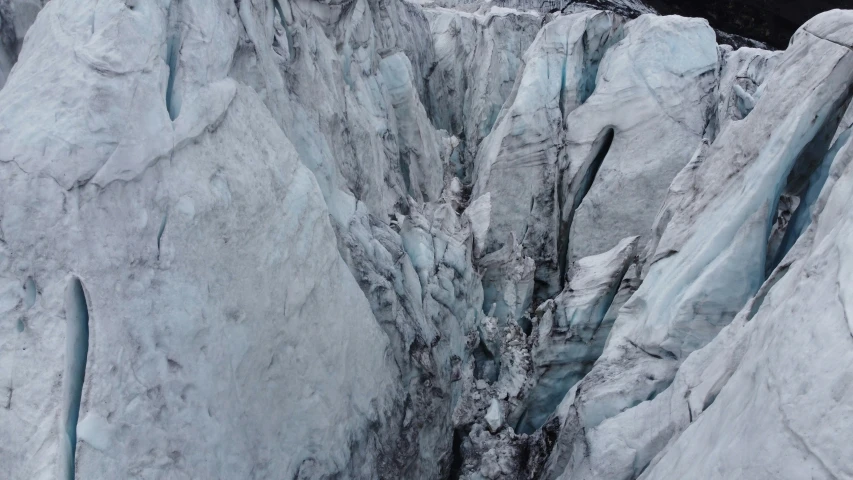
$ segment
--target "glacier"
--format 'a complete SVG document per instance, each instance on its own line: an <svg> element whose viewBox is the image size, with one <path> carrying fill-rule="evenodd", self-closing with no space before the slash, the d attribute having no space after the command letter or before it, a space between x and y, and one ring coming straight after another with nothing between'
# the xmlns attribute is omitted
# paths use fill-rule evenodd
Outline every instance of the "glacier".
<svg viewBox="0 0 853 480"><path fill-rule="evenodd" d="M784 51L719 31L705 19L667 15L639 0L564 2L448 0L0 0L0 450L5 479L213 478L374 479L829 479L853 477L853 282L853 221L848 208L853 192L853 10L829 10L803 22Z"/></svg>

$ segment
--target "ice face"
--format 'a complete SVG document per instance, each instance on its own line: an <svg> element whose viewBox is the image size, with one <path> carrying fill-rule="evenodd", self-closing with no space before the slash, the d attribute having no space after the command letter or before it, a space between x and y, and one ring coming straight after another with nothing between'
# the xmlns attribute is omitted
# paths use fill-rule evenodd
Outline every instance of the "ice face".
<svg viewBox="0 0 853 480"><path fill-rule="evenodd" d="M542 15L534 11L520 11L491 6L484 12L471 13L440 7L426 8L435 49L436 63L428 78L428 110L435 125L459 137L462 141L460 148L463 159L456 174L470 183L472 161L483 138L490 133L502 107L512 91L514 82L522 63L522 57L542 25Z"/></svg>
<svg viewBox="0 0 853 480"><path fill-rule="evenodd" d="M556 19L541 30L524 57L524 69L518 74L512 93L500 113L491 132L483 141L475 160L474 199L489 192L492 197L492 220L486 242L486 252L493 252L502 247L511 232L525 248L525 253L537 263L536 279L545 298L558 290L561 283L558 260L561 205L558 193L562 171L558 162L563 142L565 117L577 107L587 94L590 77L594 77L597 62L608 48L620 39L623 19L611 13L587 12Z"/></svg>
<svg viewBox="0 0 853 480"><path fill-rule="evenodd" d="M476 160L477 173L473 196L491 192L494 216L486 249L493 251L503 244L506 229L513 232L537 264L540 300L558 294L573 260L613 248L621 238L647 231L674 175L686 164L709 123L708 112L717 75L717 53L712 30L703 22L642 17L623 30L623 19L599 12L587 12L557 19L544 28L526 54L524 69L491 134L485 139Z"/></svg>
<svg viewBox="0 0 853 480"><path fill-rule="evenodd" d="M678 196L689 195L693 198L673 201L678 206L671 214L642 285L621 312L604 355L576 389L580 392L563 411L565 420L560 446L550 457L550 478L582 471L605 471L604 463L614 462L604 451L601 460L573 457L572 444L584 441L583 429L614 421L623 426L632 422L633 414L621 415L621 410L648 399L650 390L635 378L647 371L651 378L660 378L652 367L678 363L713 340L764 283L764 262L771 219L775 212L775 202L786 187L786 181L807 148L828 125L836 124L847 105L851 63L850 51L824 39L824 35L806 33L823 25L825 15L806 25L765 85L765 93L748 117L725 128L707 151L700 151L676 184ZM672 428L663 423L660 436L642 441L652 450L630 460L632 465L645 465L673 436ZM793 105L790 94L806 88ZM639 349L640 357L632 359L630 350ZM768 282L780 282L776 273ZM670 368L663 373L674 376L675 370ZM810 55L816 51L822 52L820 58ZM601 441L612 442L612 436Z"/></svg>
<svg viewBox="0 0 853 480"><path fill-rule="evenodd" d="M613 302L630 265L634 262L638 237L630 237L622 241L610 251L579 260L565 289L549 304L540 306L542 313L538 325L538 336L532 348L532 354L535 371L535 386L528 395L517 429L521 433L531 433L540 428L553 413L571 387L587 373L601 354L613 323L613 318L607 319L606 315Z"/></svg>
<svg viewBox="0 0 853 480"><path fill-rule="evenodd" d="M254 90L227 79L228 63L238 40L236 11L223 3L212 8L191 2L180 5L199 22L184 38L175 87L184 93L180 115L171 122L164 94L168 75L160 47L166 45L166 8L143 1L132 10L109 2L93 5L56 0L38 15L13 76L0 93L1 113L3 277L40 290L34 301L22 301L9 315L26 318L24 330L3 338L2 363L13 388L2 422L2 437L12 446L1 454L12 478L68 478L119 478L141 474L156 465L208 477L244 477L265 471L312 476L348 469L377 469L375 454L363 454L368 422L386 423L400 396L399 369L386 353L389 343L337 249L337 242L319 186ZM55 90L26 80L29 71L48 79L65 77ZM30 438L45 446L35 455L15 437ZM220 29L212 43L193 37L209 35L207 29ZM55 118L38 126L20 118ZM52 387L60 377L64 388Z"/></svg>
<svg viewBox="0 0 853 480"><path fill-rule="evenodd" d="M618 13L572 4L562 12L522 11L527 0L496 4L452 1L420 4L397 0L231 2L226 0L0 0L0 406L0 460L10 478L499 478L839 478L850 476L850 312L849 284L853 61L850 11L829 12L802 26L786 52L719 46L704 20L648 15L647 6L628 0L604 2Z"/></svg>

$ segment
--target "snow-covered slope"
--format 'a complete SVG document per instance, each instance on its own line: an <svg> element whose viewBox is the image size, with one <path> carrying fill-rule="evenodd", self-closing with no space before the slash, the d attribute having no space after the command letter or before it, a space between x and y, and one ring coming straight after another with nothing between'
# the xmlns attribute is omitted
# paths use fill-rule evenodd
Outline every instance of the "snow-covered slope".
<svg viewBox="0 0 853 480"><path fill-rule="evenodd" d="M560 14L523 1L498 4L388 0L0 0L0 463L10 479L216 478L493 479L845 478L853 476L853 379L850 259L853 133L853 11L831 11L804 24L785 53L720 45L706 20L652 15L640 2L571 4Z"/></svg>

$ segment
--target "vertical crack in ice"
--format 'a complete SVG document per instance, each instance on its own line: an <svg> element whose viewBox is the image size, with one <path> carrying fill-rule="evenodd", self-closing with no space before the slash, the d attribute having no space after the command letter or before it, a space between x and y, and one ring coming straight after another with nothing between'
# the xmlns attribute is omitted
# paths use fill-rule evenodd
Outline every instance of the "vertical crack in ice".
<svg viewBox="0 0 853 480"><path fill-rule="evenodd" d="M65 471L64 479L75 480L75 461L77 437L77 426L80 410L88 351L89 331L89 321L88 306L83 286L79 278L74 277L68 285L65 296L66 340L65 367L63 379L64 402L63 407L63 447L61 451L61 464Z"/></svg>
<svg viewBox="0 0 853 480"><path fill-rule="evenodd" d="M615 131L613 127L609 127L604 131L602 140L596 143L600 145L596 154L591 163L582 183L577 195L574 207L576 209L590 190L598 172L612 145L615 135Z"/></svg>
<svg viewBox="0 0 853 480"><path fill-rule="evenodd" d="M176 75L179 50L177 35L171 34L167 42L167 62L169 69L169 73L165 100L167 109L169 113L170 119L174 121L178 117L179 109L174 102L174 84Z"/></svg>
<svg viewBox="0 0 853 480"><path fill-rule="evenodd" d="M600 64L604 54L610 45L601 50L594 50L590 48L589 30L586 30L582 37L583 66L584 70L578 90L578 103L583 104L591 97L595 90L597 85L597 76Z"/></svg>
<svg viewBox="0 0 853 480"><path fill-rule="evenodd" d="M276 11L278 15L288 44L287 44L289 59L292 60L295 54L292 34L288 28L288 24L279 0L273 0L273 4Z"/></svg>
<svg viewBox="0 0 853 480"><path fill-rule="evenodd" d="M826 154L822 163L809 179L809 183L805 191L800 198L799 206L793 213L781 243L767 267L768 274L774 270L781 262L802 234L811 225L813 208L828 178L832 166L838 153L845 144L850 140L853 129L848 129L841 133L836 141Z"/></svg>
<svg viewBox="0 0 853 480"><path fill-rule="evenodd" d="M615 131L613 127L608 127L600 134L593 147L592 151L596 152L591 161L574 197L570 212L561 214L561 223L558 234L558 265L561 289L565 286L568 264L569 237L574 214L590 190L599 170L611 147L615 137ZM569 188L568 184L564 187L558 185L558 200L560 208L567 208L565 201L562 188Z"/></svg>
<svg viewBox="0 0 853 480"><path fill-rule="evenodd" d="M457 480L461 477L463 464L465 459L465 456L463 450L463 445L464 439L467 435L467 432L459 428L454 429L452 445L452 455L449 476L447 477L451 480Z"/></svg>
<svg viewBox="0 0 853 480"><path fill-rule="evenodd" d="M410 166L407 156L408 152L403 151L402 147L398 155L399 165L404 183L405 190L407 195L414 197L413 193L411 177Z"/></svg>
<svg viewBox="0 0 853 480"><path fill-rule="evenodd" d="M30 309L35 305L37 293L37 290L35 282L32 276L28 276L23 286L25 295L24 297L26 309Z"/></svg>
<svg viewBox="0 0 853 480"><path fill-rule="evenodd" d="M157 236L157 253L158 251L157 257L159 261L161 251L162 241L162 237L164 233L168 220L168 209L164 214L161 221Z"/></svg>
<svg viewBox="0 0 853 480"><path fill-rule="evenodd" d="M169 70L165 102L171 120L174 121L179 116L181 107L180 96L175 96L174 86L176 78L181 46L180 27L180 0L173 0L169 3L166 53L166 60Z"/></svg>
<svg viewBox="0 0 853 480"><path fill-rule="evenodd" d="M282 27L286 27L287 23L286 23L284 14L281 6L279 0L273 0L273 5L279 17L279 19L282 25Z"/></svg>
<svg viewBox="0 0 853 480"><path fill-rule="evenodd" d="M568 61L571 54L568 39L565 46L566 50L561 68L561 75L559 96L558 100L559 104L558 105L560 113L560 122L564 131L566 127L566 105L567 75ZM586 35L585 33L583 38L584 44L584 52L586 55Z"/></svg>
<svg viewBox="0 0 853 480"><path fill-rule="evenodd" d="M765 280L781 262L811 222L811 210L829 176L829 172L837 154L850 138L851 130L846 128L833 143L836 132L853 96L849 92L847 97L825 118L818 131L799 154L778 195L777 207L772 210L778 213L770 219L770 236L766 255ZM796 209L785 217L779 205L781 198L785 196L796 196L798 203Z"/></svg>

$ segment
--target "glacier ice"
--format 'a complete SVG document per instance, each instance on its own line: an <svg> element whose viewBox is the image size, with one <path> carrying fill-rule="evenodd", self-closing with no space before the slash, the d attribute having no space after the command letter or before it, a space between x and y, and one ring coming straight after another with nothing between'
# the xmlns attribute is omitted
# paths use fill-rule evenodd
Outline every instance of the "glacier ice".
<svg viewBox="0 0 853 480"><path fill-rule="evenodd" d="M643 16L625 26L625 40L608 51L599 68L597 84L593 96L568 117L566 160L568 164L564 197L567 204L573 196L576 210L572 219L568 206L563 207L563 222L571 222L566 262L612 249L622 238L640 234L642 242L674 176L687 162L706 130L713 105L711 93L716 82L718 63L713 33L703 21L665 17ZM615 129L613 138L599 169L593 157L591 167L581 162L589 162L591 141L607 129ZM587 167L596 169L585 175L594 175L591 187L578 183ZM588 189L579 205L578 196Z"/></svg>
<svg viewBox="0 0 853 480"><path fill-rule="evenodd" d="M584 258L578 261L564 290L554 300L550 300L539 307L537 330L532 349L535 386L528 395L517 430L523 433L530 433L541 427L556 408L571 387L586 374L602 352L612 326L612 321L605 322L606 315L629 268L635 262L635 251L640 237L628 237L611 250L602 254Z"/></svg>
<svg viewBox="0 0 853 480"><path fill-rule="evenodd" d="M822 13L799 28L785 52L725 46L705 20L659 16L639 0L573 2L560 11L529 2L366 0L0 0L0 407L0 461L8 478L448 478L471 479L844 478L852 476L851 420L850 218L853 148L853 11Z"/></svg>
<svg viewBox="0 0 853 480"><path fill-rule="evenodd" d="M713 31L702 21L644 16L622 28L625 20L611 13L585 12L556 19L542 29L526 55L524 69L491 134L484 141L476 160L474 198L487 192L492 194L493 218L486 248L492 251L503 245L505 231L513 232L537 264L536 278L542 299L558 294L573 260L612 249L620 239L647 231L673 177L687 162L709 123L718 59Z"/></svg>
<svg viewBox="0 0 853 480"><path fill-rule="evenodd" d="M180 117L171 123L163 93L168 74L160 49L166 43L165 9L146 1L131 9L110 2L86 3L54 0L41 12L29 35L13 74L0 93L2 204L2 276L20 282L31 276L39 286L39 295L31 309L16 308L9 315L26 317L24 332L3 338L4 384L14 384L10 405L2 414L3 457L11 478L56 478L61 440L55 424L63 397L52 387L63 369L65 326L75 316L61 301L70 274L84 284L89 313L89 346L80 418L104 417L112 429L93 446L82 435L76 453L77 478L151 476L151 469L235 478L283 472L308 477L342 471L376 470L377 457L359 446L373 442L368 424L385 424L399 392L397 368L386 354L389 342L374 319L368 303L337 251L337 242L316 181L254 91L225 78L238 37L236 11L224 1L214 7L186 1L181 6L196 10L198 25L182 46L184 102ZM58 88L26 81L29 71L64 76ZM94 181L114 161L121 178L105 175L102 184ZM193 142L174 141L183 127L197 136ZM230 98L220 96L222 81L230 83ZM202 40L204 26L221 31ZM151 51L132 46L139 41L151 42ZM95 32L91 37L88 12L94 12Z"/></svg>
<svg viewBox="0 0 853 480"><path fill-rule="evenodd" d="M517 76L513 91L500 113L491 132L483 141L475 161L473 198L489 193L492 199L492 218L486 243L486 252L498 251L511 232L525 248L525 253L537 263L536 281L542 283L549 292L560 285L557 262L558 224L560 212L557 190L561 175L558 164L565 115L579 105L587 94L589 78L595 75L593 64L595 58L601 59L604 50L620 39L623 20L615 14L602 12L585 12L556 19L541 30L525 55L523 69Z"/></svg>
<svg viewBox="0 0 853 480"><path fill-rule="evenodd" d="M437 127L447 130L464 141L461 147L463 160L458 167L458 175L468 181L471 174L471 163L483 138L491 131L502 107L512 90L524 53L533 41L542 24L541 14L531 11L518 11L503 7L491 6L484 12L468 12L438 7L425 8L425 13L429 19L436 60L427 78L429 95L427 106Z"/></svg>
<svg viewBox="0 0 853 480"><path fill-rule="evenodd" d="M666 387L687 355L707 345L737 314L763 283L767 242L774 206L785 187L787 176L795 167L795 161L823 127L837 125L849 99L851 50L822 38L829 13L812 21L802 28L770 77L760 102L748 117L725 128L699 162L690 164L693 188L681 194L693 197L677 201L649 263L643 284L621 311L604 354L588 376L576 386L576 395L564 401L562 437L550 459L549 478L576 476L574 472L595 471L598 462L612 464L612 456L596 460L583 453L589 432L606 420L618 423L623 411L660 393L662 380ZM653 450L629 462L633 465L648 463L657 452ZM649 381L637 381L647 375Z"/></svg>
<svg viewBox="0 0 853 480"><path fill-rule="evenodd" d="M38 13L49 0L4 0L0 5L0 89L4 85L12 68L16 62L24 41L25 35L29 28L33 24Z"/></svg>
<svg viewBox="0 0 853 480"><path fill-rule="evenodd" d="M512 321L524 323L523 319L532 304L533 299L535 264L533 259L524 255L522 247L511 233L510 238L504 247L483 257L477 261L477 266L482 269L482 282L484 290L483 310L503 322Z"/></svg>

